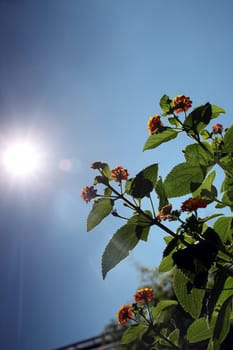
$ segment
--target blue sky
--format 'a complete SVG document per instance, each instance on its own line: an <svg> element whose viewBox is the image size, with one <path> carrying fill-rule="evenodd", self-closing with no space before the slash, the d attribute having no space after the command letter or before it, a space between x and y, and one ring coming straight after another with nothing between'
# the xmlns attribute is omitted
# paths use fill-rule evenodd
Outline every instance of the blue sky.
<svg viewBox="0 0 233 350"><path fill-rule="evenodd" d="M119 221L110 217L92 232L86 234L86 218L91 207L80 199L80 193L83 186L91 184L94 174L89 165L95 161L108 161L111 167L121 164L133 175L143 167L157 161L163 176L182 158L178 153L184 142L180 139L153 151L141 152L148 134L146 122L150 116L159 112L159 99L165 92L172 97L180 93L190 96L195 106L209 101L225 108L228 114L220 120L226 125L232 124L233 56L232 38L233 28L233 1L220 1L146 0L94 0L4 1L0 2L0 152L15 138L28 139L36 143L43 151L43 163L35 177L24 181L16 181L2 167L0 178L0 244L1 248L0 261L0 348L7 350L50 350L89 337L97 335L115 314L120 306L130 300L140 282L135 262L153 267L158 265L162 252L162 233L153 231L149 239L149 244L141 243L130 257L109 273L104 282L101 275L101 255L112 234L120 225ZM65 159L72 161L72 172L62 172L58 165Z"/></svg>

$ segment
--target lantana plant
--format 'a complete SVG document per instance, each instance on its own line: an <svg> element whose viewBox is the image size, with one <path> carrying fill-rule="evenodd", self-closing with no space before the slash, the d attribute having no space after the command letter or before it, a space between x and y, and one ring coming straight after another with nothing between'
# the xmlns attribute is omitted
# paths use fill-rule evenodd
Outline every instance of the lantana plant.
<svg viewBox="0 0 233 350"><path fill-rule="evenodd" d="M87 220L87 231L91 231L109 214L121 219L125 222L111 238L102 256L102 274L104 279L108 272L129 255L140 240L146 240L155 227L165 234L164 238L166 245L159 268L161 272L173 271L173 286L179 305L194 319L187 332L187 340L191 345L203 341L208 341L208 350L218 350L229 332L233 316L232 310L233 288L233 244L232 240L233 228L233 217L226 214L227 210L231 215L233 208L233 124L227 128L221 124L212 122L220 115L225 113L224 109L208 102L191 110L193 104L189 96L179 95L174 98L164 95L160 101L161 113L150 117L147 126L149 135L144 145L143 151L154 149L183 135L191 142L183 149L184 161L171 169L164 180L159 175L158 163L153 163L132 176L124 166L118 165L111 169L108 164L100 161L93 163L91 168L98 172L92 185L83 188L81 196L87 203L94 202ZM141 327L130 326L130 341L146 333L156 341L158 334L152 332L155 328L157 313L150 310L148 302L136 301L133 307L129 305L123 307L117 315L121 324L145 319ZM181 349L178 329L172 336L173 346L169 341L171 335L168 329L161 332L167 347ZM214 183L218 171L222 178L222 184L216 187ZM174 207L173 198L180 199L180 204ZM207 206L212 215L205 216ZM128 208L129 216L125 216L125 208Z"/></svg>

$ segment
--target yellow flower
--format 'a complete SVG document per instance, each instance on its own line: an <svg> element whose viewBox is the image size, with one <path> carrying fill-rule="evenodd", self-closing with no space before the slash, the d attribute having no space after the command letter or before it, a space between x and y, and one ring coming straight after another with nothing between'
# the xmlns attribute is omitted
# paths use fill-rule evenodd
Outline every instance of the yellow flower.
<svg viewBox="0 0 233 350"><path fill-rule="evenodd" d="M161 122L160 117L158 114L153 115L155 116L149 118L148 124L147 122L149 132L151 135L157 131L162 127L163 127L163 123Z"/></svg>

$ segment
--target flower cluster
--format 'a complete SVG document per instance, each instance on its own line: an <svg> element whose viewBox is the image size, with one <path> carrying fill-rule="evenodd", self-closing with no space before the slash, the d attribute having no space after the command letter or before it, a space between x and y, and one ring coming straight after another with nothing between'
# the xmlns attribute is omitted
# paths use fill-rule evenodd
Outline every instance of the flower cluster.
<svg viewBox="0 0 233 350"><path fill-rule="evenodd" d="M142 288L144 289L139 289L135 295L134 296L135 301L136 303L140 302L142 303L149 302L153 299L154 293L152 288Z"/></svg>
<svg viewBox="0 0 233 350"><path fill-rule="evenodd" d="M128 321L132 320L136 320L136 317L141 314L145 315L144 310L145 305L147 306L148 308L148 303L152 301L154 294L153 289L151 288L143 288L138 290L134 296L134 302L131 307L131 305L127 305L121 306L118 313L117 312L118 323L123 325L126 326ZM146 304L144 305L140 305L138 307L137 303L139 303Z"/></svg>
<svg viewBox="0 0 233 350"><path fill-rule="evenodd" d="M117 314L118 319L118 323L123 325L126 326L127 322L132 319L133 319L133 314L132 309L130 305L124 305L126 306L121 306L119 312Z"/></svg>
<svg viewBox="0 0 233 350"><path fill-rule="evenodd" d="M174 98L173 99L174 107L174 111L177 113L179 113L187 111L192 105L192 100L191 102L190 97L182 95L179 95Z"/></svg>
<svg viewBox="0 0 233 350"><path fill-rule="evenodd" d="M113 180L119 183L121 183L122 180L127 180L129 175L128 171L121 166L118 166L113 169L112 168L111 175Z"/></svg>
<svg viewBox="0 0 233 350"><path fill-rule="evenodd" d="M206 208L207 204L207 202L203 199L198 197L196 198L190 198L183 202L181 207L181 211L189 211L189 212L197 210L199 208Z"/></svg>
<svg viewBox="0 0 233 350"><path fill-rule="evenodd" d="M86 203L90 202L91 200L97 196L97 190L93 188L95 187L93 186L87 186L83 188L80 196Z"/></svg>
<svg viewBox="0 0 233 350"><path fill-rule="evenodd" d="M216 124L212 126L213 135L214 134L221 134L223 130L223 125L219 123L216 123Z"/></svg>
<svg viewBox="0 0 233 350"><path fill-rule="evenodd" d="M156 132L162 127L163 127L163 123L162 123L159 115L157 114L155 114L152 118L151 116L147 124L148 125L148 129L150 134L151 135Z"/></svg>

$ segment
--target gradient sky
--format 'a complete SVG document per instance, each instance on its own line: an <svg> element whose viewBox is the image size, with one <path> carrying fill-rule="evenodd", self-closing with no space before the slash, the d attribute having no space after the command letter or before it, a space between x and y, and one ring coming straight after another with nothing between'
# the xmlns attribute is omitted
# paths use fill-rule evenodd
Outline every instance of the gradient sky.
<svg viewBox="0 0 233 350"><path fill-rule="evenodd" d="M17 138L31 140L42 150L42 165L35 176L22 182L11 177L1 165L0 180L0 283L0 348L6 350L49 350L99 334L110 320L114 318L119 306L129 302L140 282L138 273L135 267L137 263L152 267L158 266L162 252L162 232L152 232L148 244L141 243L130 257L109 273L104 282L101 275L101 255L112 234L122 223L111 216L92 232L86 234L86 218L91 207L80 199L81 188L92 183L94 173L89 164L99 160L109 162L111 167L121 164L133 175L143 167L154 162L160 163L160 174L165 175L181 158L176 153L182 146L182 140L172 142L154 151L141 152L148 134L146 122L150 116L160 112L159 99L165 92L172 97L182 93L191 97L194 106L210 101L226 109L227 113L221 121L226 125L232 124L233 102L233 46L232 42L233 26L233 1L199 0L192 1L176 0L39 0L0 0L0 156L8 144ZM60 165L63 160L69 160L72 165L71 171L63 171Z"/></svg>

